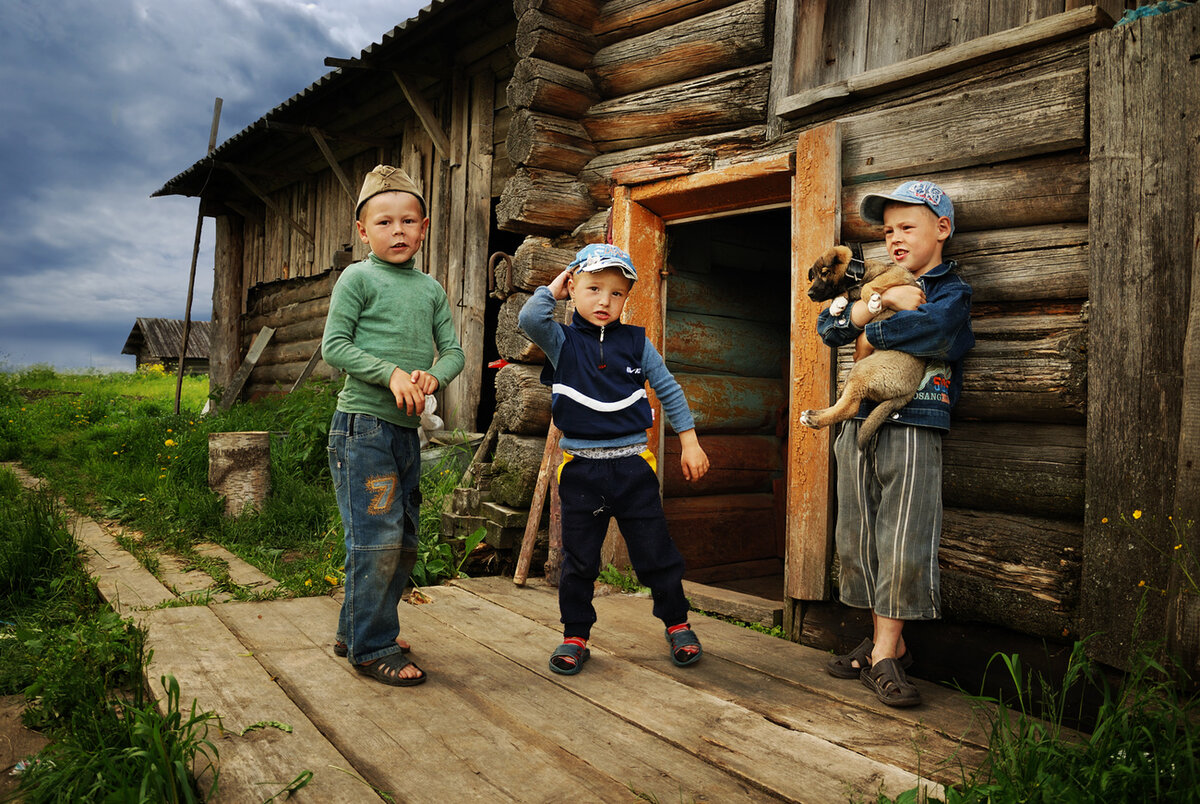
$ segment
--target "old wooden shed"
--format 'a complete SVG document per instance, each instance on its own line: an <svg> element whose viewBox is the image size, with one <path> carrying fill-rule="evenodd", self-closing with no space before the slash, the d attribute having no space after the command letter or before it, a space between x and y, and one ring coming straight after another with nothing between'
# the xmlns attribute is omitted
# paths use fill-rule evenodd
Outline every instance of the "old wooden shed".
<svg viewBox="0 0 1200 804"><path fill-rule="evenodd" d="M967 360L965 391L944 450L946 512L941 554L946 617L924 655L947 668L1000 644L1064 643L1096 631L1091 651L1114 666L1125 662L1138 605L1151 587L1144 623L1194 651L1199 615L1173 560L1198 537L1180 522L1197 515L1198 265L1197 111L1200 9L1190 8L1113 27L1127 3L1048 0L977 3L952 0L514 0L440 0L230 140L158 191L201 196L218 230L213 319L213 382L230 376L260 325L277 329L248 386L258 394L295 379L315 354L331 285L340 267L365 255L350 226L355 188L374 163L399 163L427 190L433 223L422 264L449 292L469 365L441 400L450 427L500 430L496 464L526 467L500 485L492 510L528 508L549 420L549 393L535 381L542 354L515 327L519 306L584 243L608 239L631 252L642 275L625 318L646 327L687 392L714 469L700 485L680 481L672 435L655 432L668 515L694 581L737 589L776 603L791 638L832 647L857 626L831 600L833 497L829 434L798 426L798 411L828 403L849 363L816 340L805 272L815 256L839 241L865 241L868 256L883 255L879 233L858 217L859 199L913 177L933 178L955 199L958 229L948 249L973 287L977 346ZM508 363L494 375L485 365L497 356Z"/></svg>
<svg viewBox="0 0 1200 804"><path fill-rule="evenodd" d="M176 319L150 318L138 317L120 353L135 355L137 369L151 365L161 365L168 372L178 370L180 348L183 342L184 321ZM184 358L184 372L191 374L203 374L209 372L209 321L191 322L186 354Z"/></svg>

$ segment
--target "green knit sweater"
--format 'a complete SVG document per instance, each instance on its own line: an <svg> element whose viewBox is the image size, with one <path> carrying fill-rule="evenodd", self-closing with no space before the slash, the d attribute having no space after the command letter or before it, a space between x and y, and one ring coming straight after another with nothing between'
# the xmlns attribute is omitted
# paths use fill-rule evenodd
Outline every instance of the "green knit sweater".
<svg viewBox="0 0 1200 804"><path fill-rule="evenodd" d="M441 390L464 368L464 354L458 342L446 293L434 278L414 269L414 260L399 265L385 262L372 253L367 259L347 267L333 288L322 341L323 360L347 374L343 390L339 394L338 409L347 413L366 413L404 427L419 427L419 416L411 416L398 406L388 384L395 367L409 373L424 369L437 378Z"/></svg>

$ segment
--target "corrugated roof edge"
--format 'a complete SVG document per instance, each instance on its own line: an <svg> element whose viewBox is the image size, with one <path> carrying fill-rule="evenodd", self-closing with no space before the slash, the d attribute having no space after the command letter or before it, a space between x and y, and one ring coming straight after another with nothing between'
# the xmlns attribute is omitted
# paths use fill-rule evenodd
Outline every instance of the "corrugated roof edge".
<svg viewBox="0 0 1200 804"><path fill-rule="evenodd" d="M203 158L169 180L158 190L152 193L151 198L179 194L186 195L175 190L175 186L184 182L206 166L210 158L218 160L223 152L251 135L261 123L272 119L302 100L323 91L344 73L340 67L323 76L308 87L275 107L253 123L222 142L209 157ZM372 44L360 52L359 60L368 60L379 51L389 49L405 35L410 35L416 29L456 0L433 0L414 16L403 22L384 34L379 42Z"/></svg>

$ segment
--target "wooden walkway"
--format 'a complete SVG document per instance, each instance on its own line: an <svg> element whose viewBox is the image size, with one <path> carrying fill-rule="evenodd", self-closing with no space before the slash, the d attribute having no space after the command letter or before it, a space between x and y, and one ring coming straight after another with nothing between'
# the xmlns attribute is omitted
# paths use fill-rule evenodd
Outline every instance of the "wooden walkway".
<svg viewBox="0 0 1200 804"><path fill-rule="evenodd" d="M926 703L909 711L882 706L859 682L834 679L823 672L825 653L696 614L692 622L705 646L705 659L691 668L674 667L648 598L618 594L598 596L591 660L576 677L550 673L546 658L559 639L556 595L539 581L520 589L504 578L478 578L423 590L399 609L403 636L414 645L412 656L431 676L426 685L393 689L360 676L332 651L338 601L328 597L187 605L182 581L166 586L135 563L100 525L81 517L73 521L104 595L122 612L147 626L153 658L147 673L152 691L161 696L160 676L170 673L179 680L183 701L220 714L223 728L210 734L220 751L220 790L214 801L243 803L268 799L307 769L313 780L290 799L301 802L466 802L657 801L661 802L872 801L881 789L894 795L921 782L933 792L982 760L982 718L961 695L918 681ZM228 556L245 583L261 582L262 574Z"/></svg>

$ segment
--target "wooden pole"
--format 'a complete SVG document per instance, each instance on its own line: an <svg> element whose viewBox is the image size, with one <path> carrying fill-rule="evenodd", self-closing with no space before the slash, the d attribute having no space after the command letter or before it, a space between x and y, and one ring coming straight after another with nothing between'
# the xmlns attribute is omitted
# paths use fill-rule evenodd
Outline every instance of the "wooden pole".
<svg viewBox="0 0 1200 804"><path fill-rule="evenodd" d="M561 431L551 422L531 503L530 510L514 576L514 584L521 586L525 585L537 537L537 533L552 474L555 470L555 463Z"/></svg>
<svg viewBox="0 0 1200 804"><path fill-rule="evenodd" d="M178 415L180 410L182 383L186 353L190 333L191 309L194 292L194 284L202 231L203 213L203 197L199 201L191 260L182 339L179 355L174 409L174 413ZM223 99L218 96L215 100L207 152L210 156L215 148Z"/></svg>

